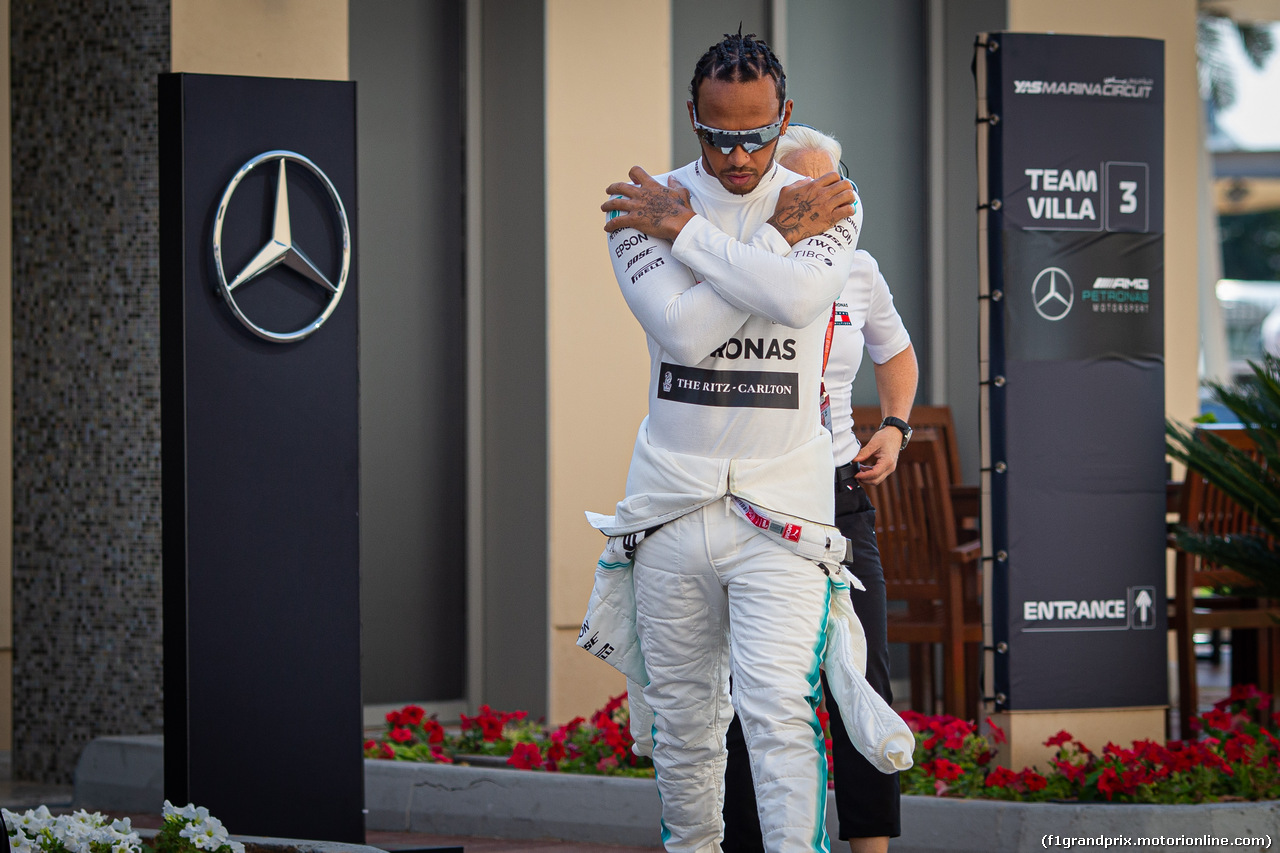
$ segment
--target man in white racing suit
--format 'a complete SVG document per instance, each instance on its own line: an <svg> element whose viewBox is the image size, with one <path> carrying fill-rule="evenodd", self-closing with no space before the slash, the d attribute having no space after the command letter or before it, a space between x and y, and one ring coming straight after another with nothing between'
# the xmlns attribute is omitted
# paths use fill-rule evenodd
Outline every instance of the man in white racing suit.
<svg viewBox="0 0 1280 853"><path fill-rule="evenodd" d="M825 829L826 771L823 738L815 712L831 589L829 578L843 555L844 539L834 527L830 434L820 424L818 400L823 346L833 306L854 261L862 210L851 185L833 173L811 181L777 166L772 152L791 115L782 68L765 43L739 33L712 47L697 64L691 86L690 117L704 157L658 180L633 167L630 183L612 184L606 204L609 253L623 297L647 333L651 364L648 416L639 429L623 499L603 530L612 536L662 527L643 539L635 554L634 581L638 634L649 676L643 695L654 712L654 752L667 850L712 853L720 847L726 726L736 709L748 744L765 847L768 851L829 851ZM728 689L730 668L735 679L731 710Z"/></svg>

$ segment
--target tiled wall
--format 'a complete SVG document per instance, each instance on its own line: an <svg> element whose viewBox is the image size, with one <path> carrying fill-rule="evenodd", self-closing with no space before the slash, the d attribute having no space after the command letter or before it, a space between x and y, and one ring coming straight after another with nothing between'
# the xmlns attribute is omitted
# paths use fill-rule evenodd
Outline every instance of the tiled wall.
<svg viewBox="0 0 1280 853"><path fill-rule="evenodd" d="M13 219L14 777L51 782L69 782L80 751L90 736L162 731L162 669L156 77L170 68L169 0L11 0Z"/></svg>

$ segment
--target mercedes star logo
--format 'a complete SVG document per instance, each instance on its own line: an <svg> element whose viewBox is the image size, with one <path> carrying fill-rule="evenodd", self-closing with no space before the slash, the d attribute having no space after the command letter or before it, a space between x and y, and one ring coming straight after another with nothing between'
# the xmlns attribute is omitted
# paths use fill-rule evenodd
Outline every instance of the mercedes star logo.
<svg viewBox="0 0 1280 853"><path fill-rule="evenodd" d="M252 158L239 169L226 187L216 214L213 236L213 248L219 291L237 318L254 334L266 340L279 343L299 341L316 331L331 315L341 298L347 282L351 250L350 228L343 203L335 187L326 174L311 160L297 153L284 150L271 150ZM256 255L229 282L225 273L222 252L222 233L224 220L232 195L243 179L256 167L278 161L274 216L271 234ZM281 263L328 293L328 298L323 311L306 326L291 332L276 332L265 329L253 322L236 302L235 291ZM310 171L326 189L336 211L336 219L341 229L342 257L336 283L311 260L294 239L291 228L286 163L295 163Z"/></svg>
<svg viewBox="0 0 1280 853"><path fill-rule="evenodd" d="M1063 319L1071 309L1074 297L1074 290L1070 277L1063 269L1055 267L1050 267L1043 270L1036 276L1032 286L1033 303L1037 313L1046 320L1055 321Z"/></svg>

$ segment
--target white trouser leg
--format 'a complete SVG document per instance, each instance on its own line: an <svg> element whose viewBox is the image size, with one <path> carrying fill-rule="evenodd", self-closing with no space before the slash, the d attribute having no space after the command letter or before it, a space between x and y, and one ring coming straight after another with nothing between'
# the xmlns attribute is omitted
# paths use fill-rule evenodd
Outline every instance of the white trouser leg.
<svg viewBox="0 0 1280 853"><path fill-rule="evenodd" d="M727 595L709 559L703 515L722 511L718 504L668 523L638 547L634 572L638 631L650 680L643 693L654 712L654 760L662 804L663 842L670 853L718 853L722 830L721 810L725 757L724 734L732 715L727 686L728 672Z"/></svg>
<svg viewBox="0 0 1280 853"><path fill-rule="evenodd" d="M733 703L741 721L750 757L764 847L772 853L831 850L824 823L828 780L824 737L815 711L821 695L819 670L825 645L825 631L831 591L829 580L816 563L796 556L765 537L745 548L742 567L722 575L728 583L733 683Z"/></svg>
<svg viewBox="0 0 1280 853"><path fill-rule="evenodd" d="M751 751L766 847L772 853L830 850L825 832L826 762L814 707L827 603L828 580L817 565L786 550L717 503L670 523L639 546L634 573L639 634L651 683L643 691L656 716L654 759L663 806L664 842L670 853L719 853L725 753L724 733L732 714L727 693L729 632L734 638L735 697Z"/></svg>

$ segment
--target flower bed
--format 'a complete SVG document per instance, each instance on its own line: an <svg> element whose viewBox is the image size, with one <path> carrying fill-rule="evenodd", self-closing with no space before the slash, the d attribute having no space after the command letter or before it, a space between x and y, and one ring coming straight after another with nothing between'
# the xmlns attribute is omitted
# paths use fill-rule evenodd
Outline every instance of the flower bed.
<svg viewBox="0 0 1280 853"><path fill-rule="evenodd" d="M1032 802L1094 802L1174 804L1280 799L1280 713L1264 719L1262 709L1269 707L1270 697L1251 687L1238 687L1211 711L1190 722L1197 738L1164 744L1140 740L1127 749L1108 742L1098 754L1064 731L1045 743L1059 748L1049 767L1014 770L994 765L996 748L1005 734L987 718L984 734L976 723L945 716L928 716L908 711L902 715L916 735L915 765L900 777L903 794ZM414 705L389 713L382 737L365 742L365 756L372 758L449 763L473 755L506 756L506 764L513 769L629 776L652 776L651 761L632 755L625 695L614 697L588 720L579 717L554 730L528 720L525 712L496 712L484 705L476 718L463 715L456 735ZM819 713L825 730L827 715Z"/></svg>
<svg viewBox="0 0 1280 853"><path fill-rule="evenodd" d="M1004 733L987 718L987 735L979 734L974 724L948 717L930 717L906 711L903 716L916 734L915 768L902 775L902 793L1042 802L1098 802L1173 804L1280 799L1280 714L1273 714L1260 724L1271 697L1250 686L1238 686L1211 711L1191 721L1190 729L1200 734L1196 739L1169 742L1139 741L1127 749L1108 742L1098 754L1063 730L1044 743L1059 749L1042 773L1030 767L1019 772L993 765L996 746L1004 740Z"/></svg>
<svg viewBox="0 0 1280 853"><path fill-rule="evenodd" d="M527 711L497 712L483 704L477 716L460 715L461 721L456 734L448 731L435 717L427 718L422 708L412 705L386 714L386 728L381 737L364 742L366 758L444 763L465 762L471 756L506 756L506 764L515 769L620 776L653 776L652 761L633 754L626 695L621 693L592 715L589 720L580 716L553 730L528 719Z"/></svg>
<svg viewBox="0 0 1280 853"><path fill-rule="evenodd" d="M10 848L15 853L145 853L238 853L245 853L244 844L231 840L221 821L210 815L207 809L189 804L179 810L166 800L163 809L163 825L148 847L132 826L129 818L111 820L100 814L80 810L70 815L53 815L45 805L20 814L0 809L8 831Z"/></svg>

